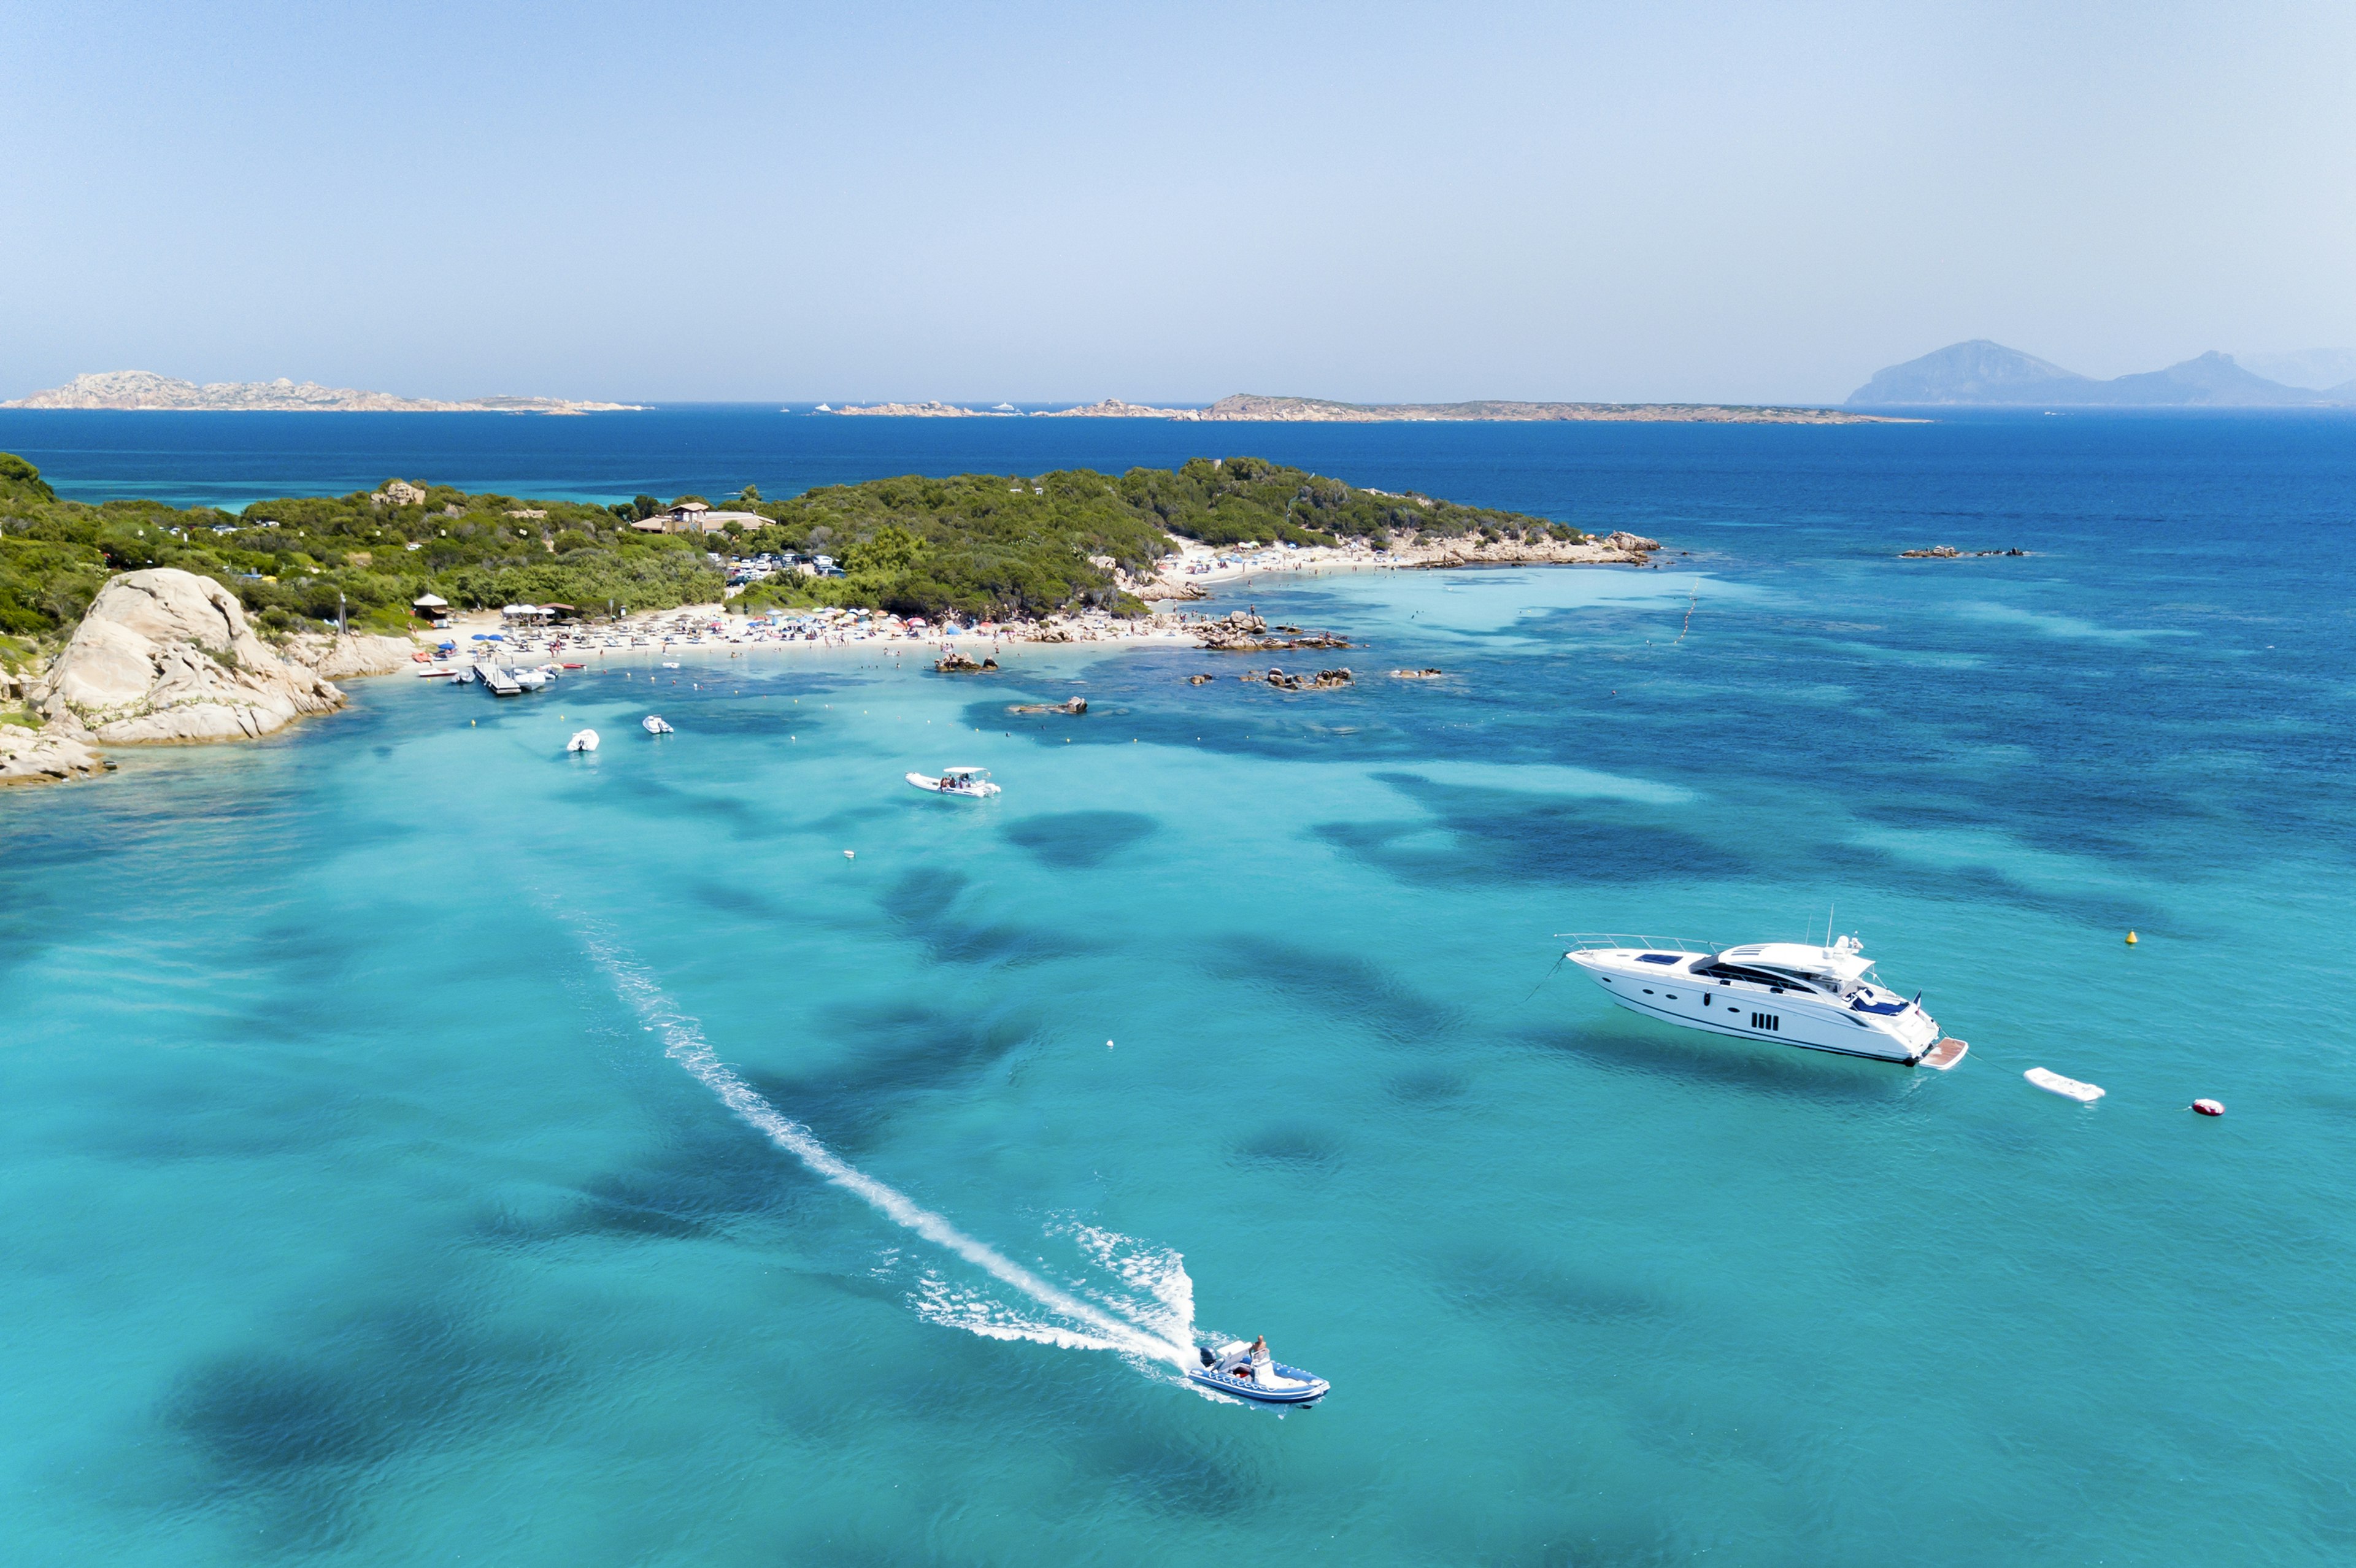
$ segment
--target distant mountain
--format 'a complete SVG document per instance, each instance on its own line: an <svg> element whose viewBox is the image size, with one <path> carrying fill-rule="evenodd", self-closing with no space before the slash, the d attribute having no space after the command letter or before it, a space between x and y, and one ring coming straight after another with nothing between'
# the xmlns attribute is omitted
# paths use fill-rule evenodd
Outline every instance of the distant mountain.
<svg viewBox="0 0 2356 1568"><path fill-rule="evenodd" d="M68 384L0 404L0 408L66 410L266 411L495 412L568 414L617 411L632 406L539 398L498 397L455 401L401 398L391 394L331 388L282 379L270 382L196 384L143 370L80 375Z"/></svg>
<svg viewBox="0 0 2356 1568"><path fill-rule="evenodd" d="M2340 390L2342 385L2356 379L2356 347L2310 349L2286 353L2237 353L2234 357L2238 364L2260 376L2290 387L2323 390Z"/></svg>
<svg viewBox="0 0 2356 1568"><path fill-rule="evenodd" d="M2092 400L2083 392L2101 384L2052 364L1988 340L1973 340L1955 344L1908 362L1882 369L1847 400L1848 405L2012 404Z"/></svg>
<svg viewBox="0 0 2356 1568"><path fill-rule="evenodd" d="M2252 373L2230 356L2213 351L2160 370L2098 381L1986 339L1960 343L1879 372L1847 400L1848 407L1959 406L2263 407L2322 406L2356 401L2356 383L2325 391L2286 386Z"/></svg>

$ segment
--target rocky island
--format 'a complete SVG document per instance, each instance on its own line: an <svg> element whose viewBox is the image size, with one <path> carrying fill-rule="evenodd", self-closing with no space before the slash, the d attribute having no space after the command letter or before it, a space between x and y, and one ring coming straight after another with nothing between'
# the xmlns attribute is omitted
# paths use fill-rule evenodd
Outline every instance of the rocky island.
<svg viewBox="0 0 2356 1568"><path fill-rule="evenodd" d="M1910 421L1839 409L1722 404L1560 402L1484 400L1450 403L1359 404L1312 398L1234 394L1204 408L1144 406L1112 398L1070 409L1034 411L1026 416L1007 406L985 410L937 401L824 407L819 411L840 415L916 418L1125 418L1200 422L1309 422L1560 421L1840 424Z"/></svg>
<svg viewBox="0 0 2356 1568"><path fill-rule="evenodd" d="M172 411L481 412L526 413L566 415L636 411L637 405L522 397L492 397L455 401L404 398L386 393L334 388L282 379L268 382L220 382L201 384L136 370L80 375L65 385L0 403L0 408L36 410L94 410Z"/></svg>

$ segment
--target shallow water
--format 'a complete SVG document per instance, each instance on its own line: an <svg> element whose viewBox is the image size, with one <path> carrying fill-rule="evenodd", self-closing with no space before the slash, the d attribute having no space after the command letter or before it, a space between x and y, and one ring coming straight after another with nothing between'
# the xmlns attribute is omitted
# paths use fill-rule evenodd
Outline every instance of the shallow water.
<svg viewBox="0 0 2356 1568"><path fill-rule="evenodd" d="M663 1562L2341 1563L2351 1553L2348 1055L2352 425L2332 419L2017 421L1858 431L1224 431L1218 444L1665 538L1665 570L1356 575L1255 584L1234 600L1361 638L1355 690L1288 696L1227 677L1260 657L1023 649L1001 677L952 680L874 652L623 660L512 702L400 678L355 683L353 710L254 746L128 753L111 781L0 796L6 1426L0 1428L0 1540L12 1562ZM1944 1076L1680 1033L1618 1011L1556 959L1555 932L1621 928L1731 942L1823 931L1828 911L1973 1053ZM1186 1332L1252 1335L1336 1384L1322 1407L1280 1416L1191 1392L1156 1349ZM899 774L960 762L994 768L1007 793L982 805L922 797ZM1113 435L1092 430L999 465L1121 462ZM2027 548L2027 559L1900 563L1902 546ZM2091 1108L2028 1087L2033 1064L2105 1085ZM912 468L979 463L966 430ZM772 453L780 469L869 461L835 450ZM1087 718L1003 711L1079 691ZM1366 677L1430 663L1440 682Z"/></svg>

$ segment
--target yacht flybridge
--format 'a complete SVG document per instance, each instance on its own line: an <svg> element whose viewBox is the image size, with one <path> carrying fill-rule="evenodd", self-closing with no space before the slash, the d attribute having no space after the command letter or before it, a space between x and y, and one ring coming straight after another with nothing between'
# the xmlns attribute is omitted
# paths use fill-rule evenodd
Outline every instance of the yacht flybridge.
<svg viewBox="0 0 2356 1568"><path fill-rule="evenodd" d="M1969 1050L1962 1040L1944 1038L1935 1020L1919 1004L1882 987L1856 936L1842 936L1827 946L1791 943L1753 944L1730 947L1612 934L1575 933L1565 958L1585 971L1622 1008L1665 1022L1747 1039L1946 1070Z"/></svg>

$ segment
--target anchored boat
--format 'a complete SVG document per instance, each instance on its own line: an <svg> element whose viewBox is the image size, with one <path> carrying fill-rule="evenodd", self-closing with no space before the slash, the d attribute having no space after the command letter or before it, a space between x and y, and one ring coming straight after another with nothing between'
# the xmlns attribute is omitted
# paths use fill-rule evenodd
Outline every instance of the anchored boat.
<svg viewBox="0 0 2356 1568"><path fill-rule="evenodd" d="M1786 943L1750 944L1731 947L1606 933L1576 933L1565 958L1589 974L1620 1007L1671 1024L1770 1042L1945 1070L1967 1053L1966 1042L1944 1037L1917 995L1911 1000L1883 987L1854 934L1825 946Z"/></svg>
<svg viewBox="0 0 2356 1568"><path fill-rule="evenodd" d="M673 727L660 716L649 714L641 720L641 728L650 734L655 735L673 733Z"/></svg>
<svg viewBox="0 0 2356 1568"><path fill-rule="evenodd" d="M912 786L930 793L970 799L985 798L1001 794L1001 786L991 781L986 769L969 766L947 768L942 774L936 777L912 772L905 775L907 783Z"/></svg>
<svg viewBox="0 0 2356 1568"><path fill-rule="evenodd" d="M599 736L594 729L584 729L574 733L568 741L566 749L568 752L595 752L599 744Z"/></svg>

